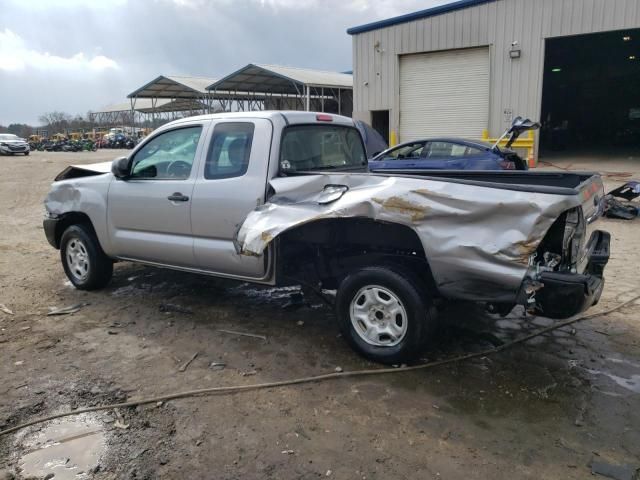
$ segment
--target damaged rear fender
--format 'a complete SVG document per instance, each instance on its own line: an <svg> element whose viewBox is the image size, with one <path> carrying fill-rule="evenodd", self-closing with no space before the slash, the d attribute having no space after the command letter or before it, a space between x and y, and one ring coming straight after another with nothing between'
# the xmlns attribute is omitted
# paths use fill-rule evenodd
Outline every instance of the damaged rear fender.
<svg viewBox="0 0 640 480"><path fill-rule="evenodd" d="M527 192L414 178L377 175L362 175L320 174L271 179L270 185L275 193L267 203L250 212L239 229L236 241L239 251L245 255L261 255L266 247L282 233L312 222L330 219L366 218L377 222L398 224L409 228L417 234L430 265L438 289L444 296L474 301L514 301L529 270L529 261L549 228L563 211L576 206L575 198L558 195ZM348 188L340 198L328 204L319 202L327 185L343 185Z"/></svg>

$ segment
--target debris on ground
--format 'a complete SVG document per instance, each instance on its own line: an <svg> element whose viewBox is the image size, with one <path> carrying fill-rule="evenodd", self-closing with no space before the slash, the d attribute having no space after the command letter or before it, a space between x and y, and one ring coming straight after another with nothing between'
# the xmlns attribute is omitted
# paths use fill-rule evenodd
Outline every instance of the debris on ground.
<svg viewBox="0 0 640 480"><path fill-rule="evenodd" d="M251 371L247 371L241 372L241 376L252 376L257 374L257 371L255 370L249 370Z"/></svg>
<svg viewBox="0 0 640 480"><path fill-rule="evenodd" d="M0 311L1 311L9 315L14 315L14 312L3 304L0 304Z"/></svg>
<svg viewBox="0 0 640 480"><path fill-rule="evenodd" d="M168 303L164 303L159 306L160 312L167 313L179 313L192 315L194 313L191 309L176 304Z"/></svg>
<svg viewBox="0 0 640 480"><path fill-rule="evenodd" d="M45 315L49 316L64 315L72 314L78 312L82 308L89 305L89 303L79 303L67 307L59 308L53 307L49 307L49 312Z"/></svg>
<svg viewBox="0 0 640 480"><path fill-rule="evenodd" d="M215 370L221 370L225 368L226 366L226 364L222 362L212 362L209 364L209 368Z"/></svg>
<svg viewBox="0 0 640 480"><path fill-rule="evenodd" d="M334 368L335 372L339 373L343 372L343 371L342 367L338 366Z"/></svg>
<svg viewBox="0 0 640 480"><path fill-rule="evenodd" d="M190 359L186 361L183 365L181 365L178 369L179 372L184 372L188 367L196 358L198 356L199 352L195 352L190 358Z"/></svg>
<svg viewBox="0 0 640 480"><path fill-rule="evenodd" d="M119 410L117 408L113 410L116 416L116 419L114 423L114 427L121 429L128 429L130 425L129 424L125 422L124 418Z"/></svg>
<svg viewBox="0 0 640 480"><path fill-rule="evenodd" d="M597 474L616 480L637 480L640 476L640 469L630 465L617 465L598 460L593 460L591 463L591 470L592 474Z"/></svg>
<svg viewBox="0 0 640 480"><path fill-rule="evenodd" d="M640 181L630 181L620 187L609 192L608 195L610 195L617 198L621 198L625 200L630 201L640 197Z"/></svg>
<svg viewBox="0 0 640 480"><path fill-rule="evenodd" d="M282 309L289 311L297 310L305 306L306 306L306 301L304 296L301 292L297 292L291 294L287 303L282 306Z"/></svg>
<svg viewBox="0 0 640 480"><path fill-rule="evenodd" d="M255 334L246 332L242 332L230 330L222 329L218 329L219 332L221 332L234 335L243 336L261 339L265 341L267 341L267 337L263 335Z"/></svg>
<svg viewBox="0 0 640 480"><path fill-rule="evenodd" d="M630 181L624 185L609 192L605 198L605 210L604 215L608 217L627 220L632 220L640 216L640 205L632 201L640 196L640 181Z"/></svg>
<svg viewBox="0 0 640 480"><path fill-rule="evenodd" d="M288 455L293 455L295 453L294 450L284 450L280 453Z"/></svg>

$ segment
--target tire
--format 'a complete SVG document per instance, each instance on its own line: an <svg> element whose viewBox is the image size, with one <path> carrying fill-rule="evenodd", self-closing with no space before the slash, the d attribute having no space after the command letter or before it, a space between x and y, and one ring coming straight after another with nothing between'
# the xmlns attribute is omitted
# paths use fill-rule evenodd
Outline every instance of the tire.
<svg viewBox="0 0 640 480"><path fill-rule="evenodd" d="M25 154L23 155L27 156L31 153L29 152L25 152Z"/></svg>
<svg viewBox="0 0 640 480"><path fill-rule="evenodd" d="M110 282L113 272L113 262L103 251L91 227L83 224L70 225L62 235L60 243L60 254L63 267L68 278L78 290L96 290L104 287Z"/></svg>
<svg viewBox="0 0 640 480"><path fill-rule="evenodd" d="M336 313L343 336L354 350L366 358L384 364L398 364L411 362L423 351L428 341L436 329L436 317L424 285L406 269L376 266L363 268L352 273L343 280L338 290L336 298Z"/></svg>

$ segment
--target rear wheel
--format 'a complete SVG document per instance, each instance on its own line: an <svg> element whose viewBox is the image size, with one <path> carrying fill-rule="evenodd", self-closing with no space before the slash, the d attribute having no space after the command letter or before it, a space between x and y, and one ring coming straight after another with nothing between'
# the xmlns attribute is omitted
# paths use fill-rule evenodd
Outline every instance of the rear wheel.
<svg viewBox="0 0 640 480"><path fill-rule="evenodd" d="M370 360L387 364L397 364L412 361L421 353L431 335L435 330L435 318L423 284L408 271L385 267L367 267L356 271L344 279L337 292L336 303L337 315L344 337L355 350Z"/></svg>
<svg viewBox="0 0 640 480"><path fill-rule="evenodd" d="M92 229L85 225L79 224L68 227L63 233L60 244L61 259L66 274L70 281L80 290L93 290L102 288L108 284L113 274L113 262L103 251Z"/></svg>

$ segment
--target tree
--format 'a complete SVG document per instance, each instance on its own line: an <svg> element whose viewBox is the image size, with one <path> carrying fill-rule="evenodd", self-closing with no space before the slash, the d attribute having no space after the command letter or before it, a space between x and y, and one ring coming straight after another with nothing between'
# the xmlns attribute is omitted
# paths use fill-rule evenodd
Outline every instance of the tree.
<svg viewBox="0 0 640 480"><path fill-rule="evenodd" d="M31 135L33 131L32 127L26 124L19 124L11 124L7 127L6 131L19 137L23 138L27 138Z"/></svg>
<svg viewBox="0 0 640 480"><path fill-rule="evenodd" d="M64 130L68 128L70 123L73 117L67 113L58 111L54 111L43 114L39 118L39 120L43 126L46 126L51 134L64 132Z"/></svg>

